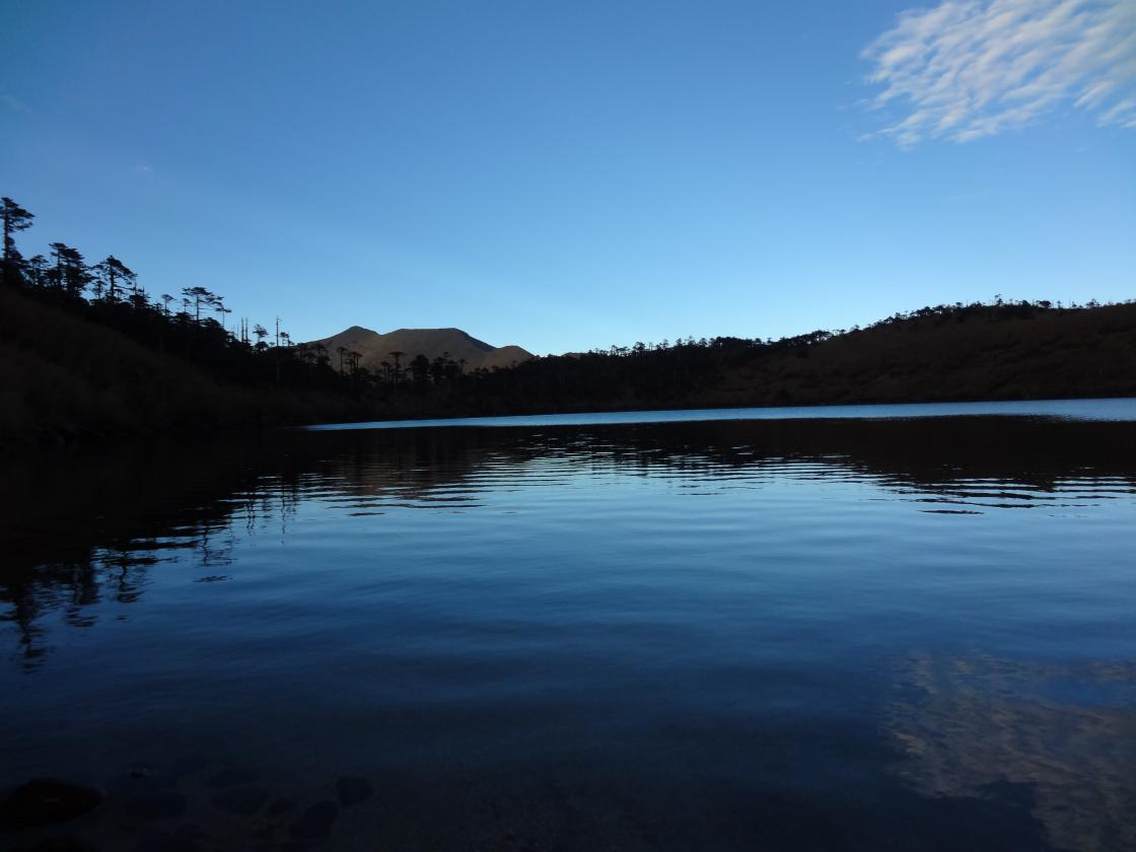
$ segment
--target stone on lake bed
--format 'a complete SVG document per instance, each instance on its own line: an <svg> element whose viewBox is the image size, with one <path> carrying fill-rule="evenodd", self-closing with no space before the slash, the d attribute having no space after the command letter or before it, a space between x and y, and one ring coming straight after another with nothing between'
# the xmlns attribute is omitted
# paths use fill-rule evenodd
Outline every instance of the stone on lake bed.
<svg viewBox="0 0 1136 852"><path fill-rule="evenodd" d="M73 835L47 837L34 846L28 848L28 852L99 852L96 847Z"/></svg>
<svg viewBox="0 0 1136 852"><path fill-rule="evenodd" d="M324 801L308 807L291 825L289 830L292 836L298 839L308 839L312 840L326 838L330 833L332 825L337 817L339 808L332 802Z"/></svg>
<svg viewBox="0 0 1136 852"><path fill-rule="evenodd" d="M268 800L270 794L264 787L241 787L227 788L215 794L212 798L212 804L218 809L234 815L243 816L250 816L258 812Z"/></svg>
<svg viewBox="0 0 1136 852"><path fill-rule="evenodd" d="M287 813L295 808L295 804L292 800L285 798L278 798L273 801L268 810L269 815L278 816Z"/></svg>
<svg viewBox="0 0 1136 852"><path fill-rule="evenodd" d="M370 782L364 778L358 777L342 777L336 781L336 789L340 803L345 807L361 803L371 797L373 793L373 788Z"/></svg>
<svg viewBox="0 0 1136 852"><path fill-rule="evenodd" d="M136 794L122 800L122 807L125 813L135 819L145 821L170 819L182 816L186 812L188 804L186 797L175 791L155 790Z"/></svg>
<svg viewBox="0 0 1136 852"><path fill-rule="evenodd" d="M167 791L175 789L177 785L177 779L172 776L154 771L148 767L131 767L131 768L109 779L106 783L107 797L112 800L121 797L129 798L137 795L161 791Z"/></svg>
<svg viewBox="0 0 1136 852"><path fill-rule="evenodd" d="M194 825L186 825L173 832L161 831L153 829L143 830L132 852L201 852L201 841L204 836L203 832Z"/></svg>
<svg viewBox="0 0 1136 852"><path fill-rule="evenodd" d="M257 781L259 776L253 771L238 769L225 769L211 776L206 783L209 788L219 789L249 784Z"/></svg>
<svg viewBox="0 0 1136 852"><path fill-rule="evenodd" d="M17 828L52 824L71 820L96 808L103 801L103 795L94 788L55 779L33 779L11 791L0 807L0 825Z"/></svg>

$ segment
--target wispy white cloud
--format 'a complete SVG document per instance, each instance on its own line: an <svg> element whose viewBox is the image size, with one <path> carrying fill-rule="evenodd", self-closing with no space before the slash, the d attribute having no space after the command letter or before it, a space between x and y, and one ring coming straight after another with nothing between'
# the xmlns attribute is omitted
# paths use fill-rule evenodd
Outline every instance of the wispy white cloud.
<svg viewBox="0 0 1136 852"><path fill-rule="evenodd" d="M867 80L880 88L870 104L894 116L888 125L870 135L890 137L905 148L931 138L965 142L1027 125L1063 103L1094 113L1099 124L1136 128L1136 0L945 0L932 8L911 9L899 15L893 28L879 36L861 55L874 67Z"/></svg>
<svg viewBox="0 0 1136 852"><path fill-rule="evenodd" d="M5 108L15 112L29 112L28 108L24 103L14 96L8 93L4 93L0 95L0 104Z"/></svg>

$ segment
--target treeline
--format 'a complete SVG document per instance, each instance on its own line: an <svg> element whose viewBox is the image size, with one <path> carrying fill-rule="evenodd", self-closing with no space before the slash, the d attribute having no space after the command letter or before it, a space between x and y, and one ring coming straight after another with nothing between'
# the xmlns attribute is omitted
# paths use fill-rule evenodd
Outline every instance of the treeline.
<svg viewBox="0 0 1136 852"><path fill-rule="evenodd" d="M358 400L380 401L407 387L418 389L454 383L465 373L463 364L445 355L430 359L419 353L392 352L378 370L368 370L360 364L361 354L341 347L332 352L320 343L296 343L276 319L270 327L241 318L230 326L224 296L198 284L155 297L146 291L137 274L113 254L91 264L78 249L60 241L49 244L49 256L41 254L25 257L16 244L16 235L32 226L35 215L10 198L2 198L3 245L2 276L4 286L112 328L151 348L185 359L222 380L244 386L278 387L344 394Z"/></svg>
<svg viewBox="0 0 1136 852"><path fill-rule="evenodd" d="M78 249L61 242L50 243L49 256L21 254L15 236L31 227L35 216L12 199L3 197L3 292L8 317L0 316L0 391L5 394L6 410L0 412L0 435L32 431L99 432L99 423L112 422L116 431L129 431L139 421L147 432L179 427L326 420L651 408L1136 395L1136 305L1003 300L936 305L894 315L862 328L819 330L776 340L738 337L686 338L536 358L506 369L472 370L446 356L430 359L418 353L391 352L375 371L362 367L360 353L293 341L277 320L269 327L243 319L231 324L223 296L196 284L153 298L127 264L113 254L90 264ZM123 335L136 350L115 342Z"/></svg>
<svg viewBox="0 0 1136 852"><path fill-rule="evenodd" d="M25 258L16 244L15 235L33 225L33 214L8 197L2 198L3 236L3 282L7 288L18 289L30 297L117 330L147 347L182 358L225 380L242 385L265 385L339 391L345 384L330 366L330 356L317 347L296 347L277 320L271 333L264 326L243 320L230 329L226 319L231 312L221 295L197 284L155 297L148 293L136 273L114 254L90 264L78 249L63 242L50 243L50 256L38 254Z"/></svg>
<svg viewBox="0 0 1136 852"><path fill-rule="evenodd" d="M1046 301L1008 301L996 296L992 303L946 304L896 314L862 328L817 331L776 340L723 337L668 341L536 359L481 377L472 393L442 400L454 412L491 414L551 411L867 403L1136 395L1136 303L1068 305Z"/></svg>
<svg viewBox="0 0 1136 852"><path fill-rule="evenodd" d="M153 298L127 263L113 255L90 263L79 249L64 242L51 242L47 255L24 256L16 237L33 225L34 215L11 198L0 198L3 250L0 260L0 444L30 440L60 440L162 433L175 430L197 432L366 416L367 408L351 376L338 373L330 364L330 356L314 347L296 347L276 322L273 332L243 320L229 328L224 298L203 285L191 285Z"/></svg>

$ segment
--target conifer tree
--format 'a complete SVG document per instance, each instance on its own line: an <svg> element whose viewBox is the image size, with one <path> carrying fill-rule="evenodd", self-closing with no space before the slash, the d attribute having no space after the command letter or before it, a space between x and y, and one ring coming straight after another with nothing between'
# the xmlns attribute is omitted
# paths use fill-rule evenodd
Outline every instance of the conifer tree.
<svg viewBox="0 0 1136 852"><path fill-rule="evenodd" d="M2 220L3 236L2 273L4 283L11 286L18 283L22 259L15 245L14 234L31 226L34 215L8 197L3 197L0 201L0 216Z"/></svg>

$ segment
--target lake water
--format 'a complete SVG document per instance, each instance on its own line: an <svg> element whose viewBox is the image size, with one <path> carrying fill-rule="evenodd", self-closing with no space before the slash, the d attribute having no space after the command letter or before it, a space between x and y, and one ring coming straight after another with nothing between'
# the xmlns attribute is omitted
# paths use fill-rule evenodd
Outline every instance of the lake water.
<svg viewBox="0 0 1136 852"><path fill-rule="evenodd" d="M651 412L381 428L342 427L285 433L262 442L125 447L99 456L58 454L6 460L0 587L0 786L50 775L100 787L107 797L96 811L63 825L0 834L0 848L33 848L46 837L72 837L97 849L636 850L1136 850L1136 400L1086 402L728 412Z"/></svg>

